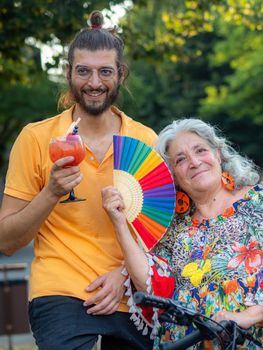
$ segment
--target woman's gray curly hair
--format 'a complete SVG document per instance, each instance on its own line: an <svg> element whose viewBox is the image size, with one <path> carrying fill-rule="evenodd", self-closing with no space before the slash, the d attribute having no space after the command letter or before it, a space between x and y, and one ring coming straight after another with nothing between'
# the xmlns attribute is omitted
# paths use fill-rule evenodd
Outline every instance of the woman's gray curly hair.
<svg viewBox="0 0 263 350"><path fill-rule="evenodd" d="M183 132L188 132L195 133L208 143L212 150L219 150L221 157L221 165L222 171L227 171L235 178L235 189L245 186L258 184L260 177L259 172L259 168L254 164L252 160L246 158L237 153L226 139L217 135L217 128L199 119L190 118L188 119L182 119L174 121L160 132L158 139L155 145L155 150L163 157L173 173L173 170L170 162L170 158L168 154L171 141L175 139L176 135Z"/></svg>

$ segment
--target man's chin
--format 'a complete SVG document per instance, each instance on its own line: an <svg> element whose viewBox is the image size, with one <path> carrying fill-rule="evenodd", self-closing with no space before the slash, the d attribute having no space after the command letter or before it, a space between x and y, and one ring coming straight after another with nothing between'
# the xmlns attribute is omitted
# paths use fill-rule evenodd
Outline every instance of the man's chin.
<svg viewBox="0 0 263 350"><path fill-rule="evenodd" d="M83 96L79 96L78 94L74 94L76 102L79 104L83 111L84 111L88 114L93 116L96 117L108 110L114 103L116 100L118 96L118 90L120 89L116 89L116 91L108 96L102 101L93 101L93 102L85 100Z"/></svg>
<svg viewBox="0 0 263 350"><path fill-rule="evenodd" d="M102 104L104 105L96 105L92 106L88 105L82 105L82 107L85 111L87 113L93 116L97 116L101 114L110 108L110 105L106 104L108 105Z"/></svg>

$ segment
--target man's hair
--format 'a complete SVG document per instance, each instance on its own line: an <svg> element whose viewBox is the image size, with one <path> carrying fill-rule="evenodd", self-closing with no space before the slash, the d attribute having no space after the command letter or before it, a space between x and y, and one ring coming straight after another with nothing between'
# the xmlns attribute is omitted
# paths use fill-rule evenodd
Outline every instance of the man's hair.
<svg viewBox="0 0 263 350"><path fill-rule="evenodd" d="M123 51L124 49L124 44L121 38L117 35L118 29L117 25L112 28L103 28L104 19L103 14L99 11L93 11L90 16L90 25L80 30L76 35L72 41L69 46L68 53L68 58L67 56L70 72L70 76L72 68L74 59L74 54L76 49L93 51L102 50L115 50L116 54L116 63L118 71L118 77L120 78L123 73L126 79L129 73L127 67L124 63ZM58 107L63 109L71 106L75 103L74 98L70 92L71 91L67 91L62 93L59 99L58 103Z"/></svg>
<svg viewBox="0 0 263 350"><path fill-rule="evenodd" d="M116 50L117 64L118 70L123 63L123 56L124 44L121 38L117 34L117 27L111 28L102 28L104 20L102 13L98 11L93 11L90 17L90 26L82 29L78 32L69 47L68 56L68 62L71 67L74 59L74 53L75 49L85 49L90 51L103 50Z"/></svg>

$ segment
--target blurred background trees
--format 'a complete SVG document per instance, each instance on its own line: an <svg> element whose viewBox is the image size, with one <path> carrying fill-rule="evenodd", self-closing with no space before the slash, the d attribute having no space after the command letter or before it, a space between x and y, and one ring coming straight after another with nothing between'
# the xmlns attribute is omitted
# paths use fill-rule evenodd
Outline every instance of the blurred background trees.
<svg viewBox="0 0 263 350"><path fill-rule="evenodd" d="M199 117L219 126L227 136L241 152L253 158L258 165L263 165L261 151L263 136L263 101L261 97L263 92L263 3L259 0L218 0L207 1L203 0L165 1L152 0L142 2L131 9L121 21L132 72L131 81L135 98L134 103L126 107L126 111L135 115L143 121L149 121L149 125L153 125L156 131L168 124L171 120L183 117Z"/></svg>
<svg viewBox="0 0 263 350"><path fill-rule="evenodd" d="M263 34L263 0L165 0L110 1L60 0L0 0L0 147L0 170L5 172L10 147L18 133L26 123L57 114L57 96L66 83L60 69L54 72L65 55L65 48L78 30L87 24L88 16L94 9L103 10L111 23L113 17L112 13L118 4L127 11L119 21L122 36L126 45L126 56L131 73L128 82L128 90L122 89L119 105L129 115L154 128L157 132L172 120L183 117L198 117L218 125L239 150L250 157L259 165L263 165L261 151L263 136ZM41 59L41 50L44 44L52 48L61 47L53 51L54 57L45 67Z"/></svg>

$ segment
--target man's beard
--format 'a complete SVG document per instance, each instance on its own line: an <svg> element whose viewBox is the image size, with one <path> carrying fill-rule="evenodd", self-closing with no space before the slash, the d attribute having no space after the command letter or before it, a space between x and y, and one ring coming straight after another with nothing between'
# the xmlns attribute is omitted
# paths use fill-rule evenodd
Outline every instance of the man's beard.
<svg viewBox="0 0 263 350"><path fill-rule="evenodd" d="M107 95L105 99L102 103L98 105L95 102L93 106L91 101L89 105L86 103L84 98L83 97L83 93L77 91L71 80L69 82L70 87L70 91L76 103L78 103L84 111L91 115L96 116L101 114L111 107L110 106L117 100L117 99L119 92L120 86L119 82L115 84L113 89L110 94L107 94L107 89L102 89L102 88L91 90L93 89L89 89L89 92L95 91L100 92L105 91Z"/></svg>

